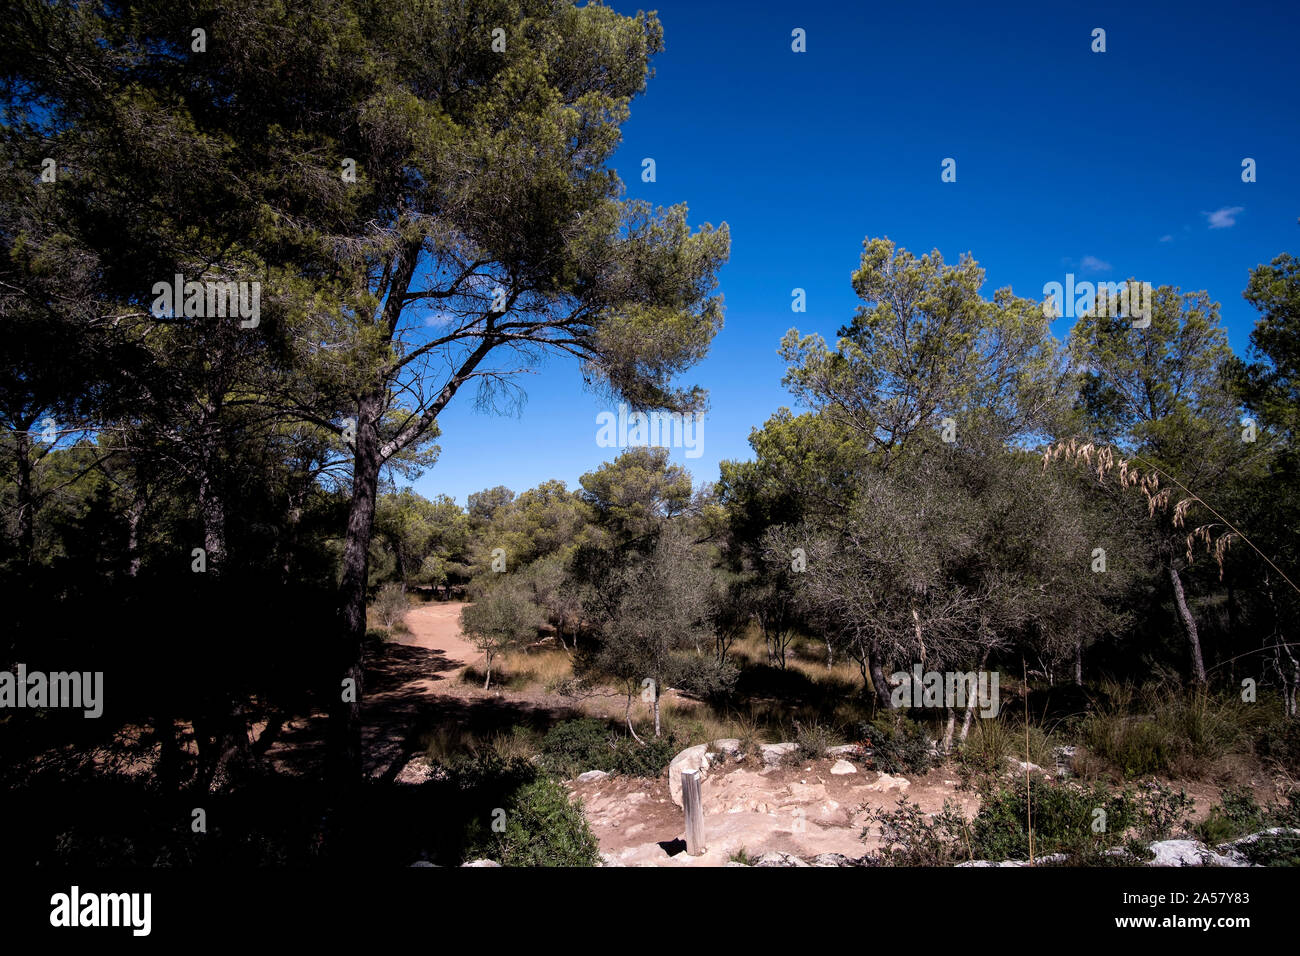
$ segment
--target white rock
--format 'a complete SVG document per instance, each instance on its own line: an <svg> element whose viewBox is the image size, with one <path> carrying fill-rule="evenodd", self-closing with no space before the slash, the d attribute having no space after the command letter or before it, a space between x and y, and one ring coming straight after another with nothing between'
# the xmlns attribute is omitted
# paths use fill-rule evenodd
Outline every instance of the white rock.
<svg viewBox="0 0 1300 956"><path fill-rule="evenodd" d="M1202 843L1192 840L1169 840L1151 843L1147 848L1155 854L1155 859L1149 862L1148 866L1241 866L1245 864L1228 856L1218 854Z"/></svg>
<svg viewBox="0 0 1300 956"><path fill-rule="evenodd" d="M499 867L502 865L489 859L480 859L468 862L462 864L462 867Z"/></svg>
<svg viewBox="0 0 1300 956"><path fill-rule="evenodd" d="M906 790L911 784L906 778L891 776L890 774L881 772L877 778L873 783L867 785L866 789L874 791L886 791L892 789Z"/></svg>
<svg viewBox="0 0 1300 956"><path fill-rule="evenodd" d="M736 755L741 752L741 743L739 739L735 738L722 738L711 742L710 747L714 752Z"/></svg>
<svg viewBox="0 0 1300 956"><path fill-rule="evenodd" d="M419 785L427 782L434 777L433 769L426 757L421 755L410 760L395 777L395 781L400 784Z"/></svg>
<svg viewBox="0 0 1300 956"><path fill-rule="evenodd" d="M581 774L575 779L579 782L591 782L603 780L609 776L608 772L600 770L591 770Z"/></svg>
<svg viewBox="0 0 1300 956"><path fill-rule="evenodd" d="M764 763L770 765L779 765L787 755L798 749L798 744L794 742L785 742L781 743L761 745L762 758Z"/></svg>
<svg viewBox="0 0 1300 956"><path fill-rule="evenodd" d="M866 756L865 750L860 744L845 744L827 748L826 755L834 757L861 757Z"/></svg>
<svg viewBox="0 0 1300 956"><path fill-rule="evenodd" d="M830 769L831 775L844 775L857 773L856 767L847 761L842 759L837 761Z"/></svg>
<svg viewBox="0 0 1300 956"><path fill-rule="evenodd" d="M682 803L681 773L685 770L699 771L701 782L707 774L709 764L707 744L701 744L685 749L673 758L669 766L669 781L670 795L673 803L680 807Z"/></svg>
<svg viewBox="0 0 1300 956"><path fill-rule="evenodd" d="M808 863L801 859L790 854L778 852L770 852L762 855L753 862L754 867L809 867Z"/></svg>

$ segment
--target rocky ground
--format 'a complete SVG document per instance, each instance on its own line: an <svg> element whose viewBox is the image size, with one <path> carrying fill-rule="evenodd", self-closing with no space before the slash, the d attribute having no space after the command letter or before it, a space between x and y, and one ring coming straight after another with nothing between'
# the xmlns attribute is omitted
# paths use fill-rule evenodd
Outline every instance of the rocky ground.
<svg viewBox="0 0 1300 956"><path fill-rule="evenodd" d="M860 839L868 807L893 808L902 794L928 812L940 811L946 798L955 802L969 815L979 807L976 794L957 790L958 781L941 769L911 780L864 769L862 757L849 745L816 760L799 760L795 744L765 744L757 755L740 756L737 741L715 741L713 745L692 747L675 757L668 775L652 780L588 773L571 782L571 790L583 800L584 810L607 864L627 866L722 866L742 851L753 860L770 853L808 861L822 856L821 865L836 865L862 857L879 844ZM685 852L683 811L680 806L680 774L683 769L704 771L702 794L708 850L695 858Z"/></svg>
<svg viewBox="0 0 1300 956"><path fill-rule="evenodd" d="M863 864L880 845L875 829L862 839L870 809L894 809L903 795L927 814L941 810L946 801L956 804L968 818L978 811L979 799L973 791L961 789L951 770L940 768L918 777L895 776L867 769L868 756L851 745L831 749L822 759L802 760L794 743L763 745L757 753L743 755L736 740L722 740L684 750L674 759L667 775L652 779L611 776L599 771L583 773L568 786L580 800L607 866L721 866L742 864L762 866L850 866ZM1241 850L1258 834L1212 848L1192 840L1167 840L1149 846L1155 857L1150 866L1249 866ZM687 854L680 778L683 770L701 772L706 851L696 857ZM1194 791L1192 819L1202 818L1215 798L1213 790ZM1022 861L994 863L971 861L963 866L1020 866ZM1025 765L1014 761L1008 773L1023 773Z"/></svg>

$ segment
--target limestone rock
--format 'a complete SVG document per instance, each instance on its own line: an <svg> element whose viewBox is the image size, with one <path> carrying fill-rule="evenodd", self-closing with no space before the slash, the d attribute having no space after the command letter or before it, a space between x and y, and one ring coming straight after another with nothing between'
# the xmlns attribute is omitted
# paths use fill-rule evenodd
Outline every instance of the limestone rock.
<svg viewBox="0 0 1300 956"><path fill-rule="evenodd" d="M669 788L672 801L678 806L682 806L682 794L681 775L684 770L699 771L701 780L706 776L709 763L707 744L701 744L685 749L673 758L669 766Z"/></svg>
<svg viewBox="0 0 1300 956"><path fill-rule="evenodd" d="M1217 853L1204 844L1193 840L1167 840L1149 844L1148 849L1155 854L1155 859L1149 862L1148 866L1217 866L1234 867L1248 865L1237 859Z"/></svg>

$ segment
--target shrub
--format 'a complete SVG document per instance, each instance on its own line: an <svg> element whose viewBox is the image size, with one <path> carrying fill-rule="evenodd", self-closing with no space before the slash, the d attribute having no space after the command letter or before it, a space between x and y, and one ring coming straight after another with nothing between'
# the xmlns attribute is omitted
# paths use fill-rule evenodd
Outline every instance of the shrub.
<svg viewBox="0 0 1300 956"><path fill-rule="evenodd" d="M1029 805L1032 821L1036 857L1065 852L1075 863L1104 863L1102 851L1114 845L1133 821L1133 810L1123 794L1113 794L1100 784L1089 788L1068 784L1054 784L1034 775L1028 783ZM993 783L983 791L980 810L972 824L972 852L976 858L994 860L1027 859L1029 854L1029 834L1026 805L1026 780L1016 779L1010 783Z"/></svg>
<svg viewBox="0 0 1300 956"><path fill-rule="evenodd" d="M1091 716L1084 721L1080 730L1081 739L1090 752L1129 777L1170 772L1173 751L1163 732L1152 720L1131 718L1123 714L1110 713Z"/></svg>
<svg viewBox="0 0 1300 956"><path fill-rule="evenodd" d="M1279 715L1260 729L1254 743L1254 751L1261 760L1293 775L1300 774L1300 720Z"/></svg>
<svg viewBox="0 0 1300 956"><path fill-rule="evenodd" d="M400 584L394 583L388 583L381 588L373 604L373 608L377 616L386 629L393 629L396 624L402 620L409 607L406 596Z"/></svg>
<svg viewBox="0 0 1300 956"><path fill-rule="evenodd" d="M884 772L921 774L927 771L933 763L931 743L922 726L904 716L892 717L883 714L872 721L861 723L861 732L868 746L872 748L875 766Z"/></svg>
<svg viewBox="0 0 1300 956"><path fill-rule="evenodd" d="M591 769L610 771L614 768L614 749L609 728L604 722L594 718L581 718L559 722L549 729L542 740L541 747L543 765L567 778Z"/></svg>
<svg viewBox="0 0 1300 956"><path fill-rule="evenodd" d="M630 737L621 737L614 747L613 773L641 777L657 777L666 769L678 751L678 744L675 738L666 737L656 738L647 738L644 744L638 744Z"/></svg>
<svg viewBox="0 0 1300 956"><path fill-rule="evenodd" d="M473 826L474 838L468 842L466 858L486 857L506 866L597 866L600 862L597 843L583 816L580 803L571 803L565 789L552 778L540 775L514 791L499 809L504 810L504 830L494 833L491 820L478 820Z"/></svg>
<svg viewBox="0 0 1300 956"><path fill-rule="evenodd" d="M840 742L838 734L831 728L817 721L809 723L795 722L796 733L795 738L802 756L808 759L818 759L824 756L828 748L836 745Z"/></svg>
<svg viewBox="0 0 1300 956"><path fill-rule="evenodd" d="M1213 771L1213 763L1233 752L1245 752L1255 714L1234 697L1215 697L1203 691L1183 692L1157 684L1144 689L1135 708L1133 690L1126 687L1114 687L1105 708L1081 722L1079 737L1093 755L1129 778L1152 774L1206 776Z"/></svg>
<svg viewBox="0 0 1300 956"><path fill-rule="evenodd" d="M730 661L719 661L714 657L693 656L679 663L677 672L673 676L673 683L681 690L695 697L716 701L728 697L734 689L740 674L738 667Z"/></svg>
<svg viewBox="0 0 1300 956"><path fill-rule="evenodd" d="M1223 791L1219 804L1211 808L1209 816L1195 827L1197 837L1207 844L1219 844L1264 828L1264 813L1249 789L1242 787L1229 787Z"/></svg>
<svg viewBox="0 0 1300 956"><path fill-rule="evenodd" d="M654 777L662 773L677 752L679 742L676 737L647 738L644 744L639 744L631 737L612 731L606 723L594 718L579 718L558 723L549 730L542 741L542 765L566 778L591 769L632 776Z"/></svg>
<svg viewBox="0 0 1300 956"><path fill-rule="evenodd" d="M946 865L971 858L971 829L958 807L946 800L942 812L929 817L915 804L902 797L896 810L870 809L867 813L868 826L863 827L861 837L864 841L871 836L870 823L879 825L882 844L878 862L895 866L931 866Z"/></svg>
<svg viewBox="0 0 1300 956"><path fill-rule="evenodd" d="M1001 773L1006 769L1008 756L1013 752L1013 741L1004 722L999 719L977 720L974 729L968 736L966 741L959 747L958 754L963 766L974 771L986 773Z"/></svg>

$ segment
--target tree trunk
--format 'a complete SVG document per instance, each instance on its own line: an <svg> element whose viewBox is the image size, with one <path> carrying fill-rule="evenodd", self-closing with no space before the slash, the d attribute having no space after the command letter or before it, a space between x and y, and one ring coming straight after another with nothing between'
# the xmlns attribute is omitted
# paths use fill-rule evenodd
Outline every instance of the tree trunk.
<svg viewBox="0 0 1300 956"><path fill-rule="evenodd" d="M224 500L210 469L210 461L205 461L202 466L202 472L199 483L198 500L204 538L204 550L206 554L206 573L218 578L223 572L226 564L225 505Z"/></svg>
<svg viewBox="0 0 1300 956"><path fill-rule="evenodd" d="M362 654L366 625L366 592L369 552L373 531L378 481L381 466L378 438L378 423L382 397L375 392L362 397L358 410L356 428L352 496L345 539L340 584L341 632L336 646L335 684L327 689L331 701L329 740L329 772L336 785L343 786L360 781L362 776L361 729L361 702L363 690ZM351 700L344 699L343 690L349 680L355 691Z"/></svg>
<svg viewBox="0 0 1300 956"><path fill-rule="evenodd" d="M16 486L16 501L18 516L18 541L20 557L25 565L30 566L34 561L34 519L35 507L32 480L32 463L29 454L32 446L27 430L18 429L13 433L15 438L17 475Z"/></svg>
<svg viewBox="0 0 1300 956"><path fill-rule="evenodd" d="M968 698L959 738L959 743L964 744L967 739L968 735L978 703L978 693ZM990 651L986 649L981 656L977 672L983 672L987 664Z"/></svg>
<svg viewBox="0 0 1300 956"><path fill-rule="evenodd" d="M654 721L654 734L657 739L661 736L660 709L660 701L659 684L657 680L654 685L653 711Z"/></svg>
<svg viewBox="0 0 1300 956"><path fill-rule="evenodd" d="M635 731L631 717L631 710L633 701L634 689L634 685L628 685L627 700L625 712L625 721L631 735L638 744L644 744Z"/></svg>
<svg viewBox="0 0 1300 956"><path fill-rule="evenodd" d="M873 688L878 706L885 709L889 709L891 705L891 687L886 678L877 656L869 650L866 655L866 660L871 676Z"/></svg>
<svg viewBox="0 0 1300 956"><path fill-rule="evenodd" d="M1074 684L1077 686L1082 686L1083 660L1083 642L1081 638L1076 641L1074 661Z"/></svg>
<svg viewBox="0 0 1300 956"><path fill-rule="evenodd" d="M1166 566L1173 590L1175 605L1190 651L1193 681L1199 685L1205 685L1207 678L1202 655L1197 626L1187 602L1180 575L1172 559Z"/></svg>
<svg viewBox="0 0 1300 956"><path fill-rule="evenodd" d="M139 526L142 519L144 504L142 496L136 495L128 512L128 540L127 544L128 562L128 576L133 578L137 577L141 564L141 556L139 546Z"/></svg>

